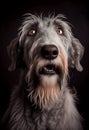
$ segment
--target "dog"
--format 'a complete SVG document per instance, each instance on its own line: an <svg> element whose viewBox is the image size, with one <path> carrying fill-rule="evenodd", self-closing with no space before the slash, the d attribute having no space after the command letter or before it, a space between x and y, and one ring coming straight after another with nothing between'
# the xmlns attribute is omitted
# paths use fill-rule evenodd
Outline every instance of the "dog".
<svg viewBox="0 0 89 130"><path fill-rule="evenodd" d="M28 13L25 17L19 29L18 35L11 43L8 48L9 57L11 58L11 65L8 69L12 71L19 67L21 73L19 85L14 87L10 98L10 102L9 107L6 113L7 120L8 122L8 126L9 130L82 130L82 118L78 111L75 103L76 99L76 95L72 93L68 86L69 68L75 68L79 71L84 70L80 63L82 56L83 58L84 48L78 39L74 37L70 26L63 14L44 16L42 15L38 16Z"/></svg>

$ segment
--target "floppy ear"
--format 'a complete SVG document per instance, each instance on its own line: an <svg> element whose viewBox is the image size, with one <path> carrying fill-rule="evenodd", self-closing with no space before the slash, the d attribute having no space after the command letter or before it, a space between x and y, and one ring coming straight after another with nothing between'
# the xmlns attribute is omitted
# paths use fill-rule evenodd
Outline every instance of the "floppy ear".
<svg viewBox="0 0 89 130"><path fill-rule="evenodd" d="M73 37L72 40L72 46L70 47L69 54L69 66L73 68L75 67L78 71L82 71L83 69L83 68L80 63L80 61L84 53L84 47L83 47L78 39Z"/></svg>
<svg viewBox="0 0 89 130"><path fill-rule="evenodd" d="M10 71L16 70L15 69L17 66L19 68L24 66L23 55L23 50L19 45L19 38L18 37L16 38L13 40L12 40L10 44L7 48L9 56L11 60L11 64L9 68Z"/></svg>

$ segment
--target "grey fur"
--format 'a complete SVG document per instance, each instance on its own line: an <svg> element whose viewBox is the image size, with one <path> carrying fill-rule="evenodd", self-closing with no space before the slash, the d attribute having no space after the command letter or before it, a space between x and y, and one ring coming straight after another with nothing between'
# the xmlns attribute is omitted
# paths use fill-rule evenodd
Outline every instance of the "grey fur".
<svg viewBox="0 0 89 130"><path fill-rule="evenodd" d="M74 38L73 34L72 33L71 28L67 22L66 23L65 18L64 16L60 14L56 16L51 16L51 15L47 17L40 16L36 16L31 14L27 14L27 16L19 29L19 33L17 38L10 44L9 49L9 54L12 58L12 63L9 70L13 70L17 67L22 68L21 71L23 73L20 80L20 85L15 88L14 89L12 93L11 98L10 105L6 114L6 117L10 116L9 117L9 128L12 130L82 130L81 119L81 117L77 110L75 103L76 99L76 95L72 94L68 87L67 81L68 75L68 68L71 67L75 67L78 71L82 71L82 66L80 65L80 61L83 55L84 50L78 39ZM42 46L47 45L51 45L49 44L53 44L58 47L59 54L57 58L51 61L43 59L40 54ZM61 68L61 75L51 76L42 76L42 78L39 74L39 70L44 64L48 64L50 62L53 64L55 64ZM36 29L36 34L32 36L29 36L29 31L31 28ZM49 88L43 89L40 87L46 87L46 83L48 87L54 84L53 88L52 89L53 93L50 93L51 89ZM62 29L63 33L62 35L57 32L55 28L59 29L56 27L60 27ZM57 87L54 89L55 85Z"/></svg>

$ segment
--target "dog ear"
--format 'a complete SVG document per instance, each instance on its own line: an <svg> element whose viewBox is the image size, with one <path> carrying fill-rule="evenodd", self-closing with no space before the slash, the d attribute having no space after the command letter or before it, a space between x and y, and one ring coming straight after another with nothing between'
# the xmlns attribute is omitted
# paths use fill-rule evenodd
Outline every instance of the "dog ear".
<svg viewBox="0 0 89 130"><path fill-rule="evenodd" d="M84 47L83 47L78 39L73 37L72 40L72 47L70 47L69 54L70 52L69 57L69 67L70 65L73 69L75 67L78 71L82 71L83 69L83 68L80 63L80 61L84 53Z"/></svg>
<svg viewBox="0 0 89 130"><path fill-rule="evenodd" d="M10 44L7 48L8 54L11 60L11 64L9 68L10 72L11 71L15 70L15 68L19 68L24 66L24 62L22 58L23 58L23 50L19 45L19 38L18 37L14 39L13 39Z"/></svg>

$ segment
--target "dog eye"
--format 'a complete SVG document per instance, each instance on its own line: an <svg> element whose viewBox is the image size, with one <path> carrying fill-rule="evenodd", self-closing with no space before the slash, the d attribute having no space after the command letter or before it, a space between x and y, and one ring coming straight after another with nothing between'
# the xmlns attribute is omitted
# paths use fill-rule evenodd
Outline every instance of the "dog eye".
<svg viewBox="0 0 89 130"><path fill-rule="evenodd" d="M63 31L61 27L57 26L56 28L56 32L60 35L63 35Z"/></svg>
<svg viewBox="0 0 89 130"><path fill-rule="evenodd" d="M29 36L34 36L36 33L36 29L30 29L28 33Z"/></svg>

